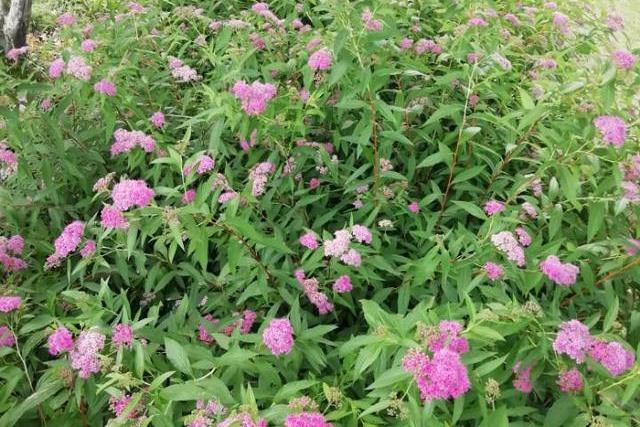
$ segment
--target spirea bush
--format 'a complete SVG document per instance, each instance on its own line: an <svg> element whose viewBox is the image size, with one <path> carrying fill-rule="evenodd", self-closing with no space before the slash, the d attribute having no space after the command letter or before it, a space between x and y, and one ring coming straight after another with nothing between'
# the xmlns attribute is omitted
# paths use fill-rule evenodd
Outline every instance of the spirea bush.
<svg viewBox="0 0 640 427"><path fill-rule="evenodd" d="M0 426L289 426L628 426L638 422L640 314L638 307L640 167L636 55L626 49L622 17L582 2L440 0L412 1L273 0L267 4L233 1L186 4L161 1L138 3L111 1L61 7L39 23L28 47L9 50L1 69L0 134Z"/></svg>

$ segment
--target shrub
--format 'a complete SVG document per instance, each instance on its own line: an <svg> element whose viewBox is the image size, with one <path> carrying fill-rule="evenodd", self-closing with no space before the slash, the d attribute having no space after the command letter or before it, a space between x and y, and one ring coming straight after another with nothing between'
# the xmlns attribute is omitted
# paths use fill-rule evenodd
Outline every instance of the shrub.
<svg viewBox="0 0 640 427"><path fill-rule="evenodd" d="M387 1L274 1L270 3L204 2L201 7L165 2L102 4L52 17L26 50L9 52L3 69L0 141L0 259L3 284L0 299L0 425L96 426L100 425L283 426L628 425L637 420L639 370L635 360L640 336L640 312L637 308L639 163L637 143L637 67L634 54L612 43L622 21L578 2L500 1L492 8L473 0Z"/></svg>

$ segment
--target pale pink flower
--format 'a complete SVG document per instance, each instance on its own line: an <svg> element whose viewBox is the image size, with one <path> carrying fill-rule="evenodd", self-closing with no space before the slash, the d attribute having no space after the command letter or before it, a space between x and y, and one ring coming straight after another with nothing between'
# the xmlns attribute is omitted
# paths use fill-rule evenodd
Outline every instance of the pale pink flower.
<svg viewBox="0 0 640 427"><path fill-rule="evenodd" d="M59 26L70 26L75 24L76 22L76 17L72 14L68 12L67 12L57 17L56 22Z"/></svg>
<svg viewBox="0 0 640 427"><path fill-rule="evenodd" d="M86 39L81 42L81 49L85 52L89 53L94 51L98 45L94 40L90 39Z"/></svg>
<svg viewBox="0 0 640 427"><path fill-rule="evenodd" d="M313 70L317 70L324 71L330 69L332 64L332 56L330 51L326 48L322 48L309 56L308 63L309 67Z"/></svg>
<svg viewBox="0 0 640 427"><path fill-rule="evenodd" d="M88 257L95 252L96 249L96 245L95 241L91 240L87 240L87 241L83 247L80 251L80 253L83 258L87 258Z"/></svg>
<svg viewBox="0 0 640 427"><path fill-rule="evenodd" d="M102 79L94 84L94 91L112 97L116 95L117 91L116 86L108 80Z"/></svg>
<svg viewBox="0 0 640 427"><path fill-rule="evenodd" d="M484 211L488 214L486 215L492 216L503 211L504 211L505 207L503 203L495 200L490 200L485 204L484 209Z"/></svg>
<svg viewBox="0 0 640 427"><path fill-rule="evenodd" d="M71 75L80 80L87 81L91 78L92 67L85 62L84 58L77 56L72 56L69 60L66 66L66 73Z"/></svg>
<svg viewBox="0 0 640 427"><path fill-rule="evenodd" d="M22 304L22 298L18 296L0 296L0 312L7 313L11 312L19 308Z"/></svg>
<svg viewBox="0 0 640 427"><path fill-rule="evenodd" d="M269 83L264 84L258 81L254 81L251 85L247 84L243 79L235 83L232 89L234 96L239 99L245 112L249 115L258 115L262 113L266 110L267 104L276 94L276 90L275 86Z"/></svg>
<svg viewBox="0 0 640 427"><path fill-rule="evenodd" d="M492 262L488 262L484 264L484 269L486 273L489 280L493 282L500 279L504 274L504 270L503 267L498 264Z"/></svg>
<svg viewBox="0 0 640 427"><path fill-rule="evenodd" d="M562 372L559 377L557 383L562 391L566 393L577 392L581 391L583 387L583 381L582 376L576 368L572 368L572 369Z"/></svg>
<svg viewBox="0 0 640 427"><path fill-rule="evenodd" d="M335 292L340 293L346 293L351 291L352 289L352 284L349 276L348 275L344 275L337 278L332 287Z"/></svg>
<svg viewBox="0 0 640 427"><path fill-rule="evenodd" d="M115 207L121 211L125 211L134 206L141 207L149 206L155 195L154 190L150 189L143 180L130 180L123 180L114 186L111 196Z"/></svg>
<svg viewBox="0 0 640 427"><path fill-rule="evenodd" d="M262 337L263 342L270 350L272 354L278 356L290 353L294 344L293 333L293 329L288 319L284 318L279 318L271 320L268 326L263 332Z"/></svg>
<svg viewBox="0 0 640 427"><path fill-rule="evenodd" d="M101 212L101 223L102 227L106 228L121 229L127 229L129 225L128 220L124 216L121 210L115 207L111 206L105 206Z"/></svg>
<svg viewBox="0 0 640 427"><path fill-rule="evenodd" d="M59 78L62 74L64 70L66 64L62 58L57 58L50 64L48 72L49 77L54 80Z"/></svg>
<svg viewBox="0 0 640 427"><path fill-rule="evenodd" d="M571 286L576 282L578 273L580 271L578 267L569 263L562 263L556 255L549 255L545 260L541 262L539 266L541 271L551 280L557 284L563 286Z"/></svg>
<svg viewBox="0 0 640 427"><path fill-rule="evenodd" d="M165 115L160 111L156 111L158 112L154 112L150 118L151 123L157 128L161 128L164 127L165 123Z"/></svg>
<svg viewBox="0 0 640 427"><path fill-rule="evenodd" d="M636 56L629 52L625 50L619 49L614 52L612 56L613 61L617 68L621 70L630 70L634 68L638 60Z"/></svg>
<svg viewBox="0 0 640 427"><path fill-rule="evenodd" d="M300 236L299 241L300 244L308 249L313 250L317 249L319 245L317 239L317 235L311 231Z"/></svg>

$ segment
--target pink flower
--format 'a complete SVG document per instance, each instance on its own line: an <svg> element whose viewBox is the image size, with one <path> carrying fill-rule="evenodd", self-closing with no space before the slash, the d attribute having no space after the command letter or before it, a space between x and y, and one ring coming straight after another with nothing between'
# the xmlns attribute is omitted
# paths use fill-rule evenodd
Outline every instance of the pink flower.
<svg viewBox="0 0 640 427"><path fill-rule="evenodd" d="M86 39L81 42L81 49L85 52L89 53L94 51L97 46L97 44L94 40L90 39Z"/></svg>
<svg viewBox="0 0 640 427"><path fill-rule="evenodd" d="M94 84L94 91L111 97L116 95L117 91L117 90L114 84L109 81L105 79L103 79Z"/></svg>
<svg viewBox="0 0 640 427"><path fill-rule="evenodd" d="M524 369L521 369L521 362L517 362L512 371L517 375L513 381L513 384L516 389L524 393L530 393L533 389L533 385L530 378L532 367L530 366Z"/></svg>
<svg viewBox="0 0 640 427"><path fill-rule="evenodd" d="M121 229L127 229L129 225L128 220L124 216L121 210L115 207L111 206L105 206L101 212L101 223L102 227L106 228Z"/></svg>
<svg viewBox="0 0 640 427"><path fill-rule="evenodd" d="M402 367L405 372L413 374L414 376L418 376L422 374L422 370L429 362L429 357L417 348L409 349L403 358L401 363Z"/></svg>
<svg viewBox="0 0 640 427"><path fill-rule="evenodd" d="M352 289L352 284L349 276L348 275L344 275L337 278L332 287L335 292L340 293L346 293L351 291Z"/></svg>
<svg viewBox="0 0 640 427"><path fill-rule="evenodd" d="M71 75L80 80L87 81L91 78L92 67L85 62L84 58L77 56L72 56L69 60L66 66L66 73Z"/></svg>
<svg viewBox="0 0 640 427"><path fill-rule="evenodd" d="M416 383L421 393L421 398L426 401L441 399L455 399L466 393L471 387L468 375L467 369L461 361L458 353L445 348L434 353L433 358L424 364L418 375L415 376Z"/></svg>
<svg viewBox="0 0 640 427"><path fill-rule="evenodd" d="M333 306L329 301L328 297L317 288L319 284L317 278L305 278L304 270L300 269L294 272L297 281L302 285L303 291L309 300L318 310L319 314L327 314L333 310Z"/></svg>
<svg viewBox="0 0 640 427"><path fill-rule="evenodd" d="M218 202L222 204L224 204L234 199L237 195L237 193L233 191L227 191L222 193L221 193L219 197L218 198Z"/></svg>
<svg viewBox="0 0 640 427"><path fill-rule="evenodd" d="M133 328L129 325L120 323L114 326L112 332L112 340L115 345L119 347L126 346L131 348L134 338Z"/></svg>
<svg viewBox="0 0 640 427"><path fill-rule="evenodd" d="M75 24L76 22L76 17L72 14L68 12L57 17L56 22L59 26L70 26Z"/></svg>
<svg viewBox="0 0 640 427"><path fill-rule="evenodd" d="M143 207L149 205L155 196L155 192L147 186L147 184L142 180L123 180L115 185L111 195L115 207L121 211L125 211L134 206Z"/></svg>
<svg viewBox="0 0 640 427"><path fill-rule="evenodd" d="M270 162L263 162L258 164L252 168L249 174L249 179L252 185L252 193L254 197L258 197L265 193L268 176L269 176L275 172L275 165Z"/></svg>
<svg viewBox="0 0 640 427"><path fill-rule="evenodd" d="M206 155L202 155L198 158L197 162L198 164L196 172L200 175L202 175L214 169L215 165L215 161L210 156Z"/></svg>
<svg viewBox="0 0 640 427"><path fill-rule="evenodd" d="M320 70L324 71L330 69L332 64L332 56L330 50L323 48L310 55L308 60L308 64L311 69L316 71Z"/></svg>
<svg viewBox="0 0 640 427"><path fill-rule="evenodd" d="M242 334L246 334L250 333L252 327L257 317L257 315L254 311L250 310L245 310L243 313L243 318L240 327L240 331Z"/></svg>
<svg viewBox="0 0 640 427"><path fill-rule="evenodd" d="M24 245L24 239L19 235L15 235L8 239L0 235L0 264L2 264L5 270L12 272L21 270L27 267L25 262L17 256L22 253Z"/></svg>
<svg viewBox="0 0 640 427"><path fill-rule="evenodd" d="M270 350L272 354L277 356L290 353L294 344L293 333L293 329L288 319L284 318L277 318L271 320L268 326L264 331L262 337L263 342Z"/></svg>
<svg viewBox="0 0 640 427"><path fill-rule="evenodd" d="M308 249L313 250L317 249L319 245L318 243L316 234L312 232L311 232L303 234L299 239L299 243Z"/></svg>
<svg viewBox="0 0 640 427"><path fill-rule="evenodd" d="M158 111L154 113L153 113L151 117L150 118L151 123L157 128L161 128L164 127L165 123L165 116L162 112Z"/></svg>
<svg viewBox="0 0 640 427"><path fill-rule="evenodd" d="M519 242L522 246L527 247L532 243L532 239L531 238L527 232L523 227L518 227L515 229L515 233L517 237Z"/></svg>
<svg viewBox="0 0 640 427"><path fill-rule="evenodd" d="M198 327L198 340L208 345L215 343L215 339L210 335L205 324L201 323ZM210 313L203 317L205 321L211 326L215 325L220 322L211 315Z"/></svg>
<svg viewBox="0 0 640 427"><path fill-rule="evenodd" d="M488 262L484 264L484 269L486 273L489 280L493 282L500 279L504 274L504 270L503 267L498 264L492 262Z"/></svg>
<svg viewBox="0 0 640 427"><path fill-rule="evenodd" d="M491 241L495 247L506 255L509 260L516 263L520 267L525 266L525 257L523 248L519 244L512 232L504 231L491 236Z"/></svg>
<svg viewBox="0 0 640 427"><path fill-rule="evenodd" d="M236 98L240 99L244 111L249 115L258 115L262 113L266 110L267 104L276 94L276 90L275 86L269 83L263 84L258 81L254 81L251 85L247 84L243 79L235 83L232 89L232 92Z"/></svg>
<svg viewBox="0 0 640 427"><path fill-rule="evenodd" d="M490 200L485 204L484 209L484 211L488 214L486 215L492 216L500 212L504 211L505 207L504 204L498 201L494 200Z"/></svg>
<svg viewBox="0 0 640 427"><path fill-rule="evenodd" d="M5 347L11 347L15 344L16 340L15 336L11 331L6 325L1 325L0 328L0 348Z"/></svg>
<svg viewBox="0 0 640 427"><path fill-rule="evenodd" d="M189 204L195 200L197 194L195 189L188 189L183 195L181 200L184 205Z"/></svg>
<svg viewBox="0 0 640 427"><path fill-rule="evenodd" d="M80 252L81 256L84 258L88 257L95 252L96 248L96 242L92 240L88 240L83 247Z"/></svg>
<svg viewBox="0 0 640 427"><path fill-rule="evenodd" d="M622 31L624 28L624 20L622 16L615 14L610 14L606 19L605 24L606 22L607 27L612 31Z"/></svg>
<svg viewBox="0 0 640 427"><path fill-rule="evenodd" d="M8 313L13 311L17 309L21 306L22 302L22 298L18 296L0 296L0 312Z"/></svg>
<svg viewBox="0 0 640 427"><path fill-rule="evenodd" d="M414 201L412 201L407 207L410 212L415 214L419 213L420 209L418 202Z"/></svg>
<svg viewBox="0 0 640 427"><path fill-rule="evenodd" d="M522 211L521 216L526 219L527 217L532 219L536 219L538 216L536 209L532 204L528 202L524 202L522 205Z"/></svg>
<svg viewBox="0 0 640 427"><path fill-rule="evenodd" d="M197 71L186 65L180 60L170 56L169 65L173 77L180 82L199 81L202 77L198 75Z"/></svg>
<svg viewBox="0 0 640 427"><path fill-rule="evenodd" d="M585 359L586 353L591 343L591 336L588 327L577 320L569 320L561 323L557 336L553 343L553 348L556 353L561 354L565 354L578 363L582 363Z"/></svg>
<svg viewBox="0 0 640 427"><path fill-rule="evenodd" d="M153 152L156 146L155 140L150 136L140 131L129 131L121 128L114 131L114 142L111 147L110 152L112 156L115 156L122 153L126 153L138 146L142 148L145 152L149 153Z"/></svg>
<svg viewBox="0 0 640 427"><path fill-rule="evenodd" d="M367 244L371 244L372 240L372 235L368 228L358 224L354 224L352 228L351 232L356 241Z"/></svg>
<svg viewBox="0 0 640 427"><path fill-rule="evenodd" d="M559 377L557 383L562 391L566 393L574 392L578 392L582 390L583 386L583 381L582 376L576 368L572 368L572 369L562 372Z"/></svg>
<svg viewBox="0 0 640 427"><path fill-rule="evenodd" d="M132 1L128 3L127 7L132 14L139 14L144 12L145 11L144 7L140 4Z"/></svg>
<svg viewBox="0 0 640 427"><path fill-rule="evenodd" d="M101 369L101 365L99 356L99 352L103 349L105 341L105 336L96 331L82 331L69 355L72 367L77 370L80 378L87 379L94 373L98 373Z"/></svg>
<svg viewBox="0 0 640 427"><path fill-rule="evenodd" d="M351 238L351 233L347 230L339 230L333 233L335 238L331 240L327 240L323 242L324 250L324 256L328 256L339 257L346 253L349 249Z"/></svg>
<svg viewBox="0 0 640 427"><path fill-rule="evenodd" d="M50 78L53 79L58 79L62 74L64 70L66 64L62 58L57 58L50 64L48 72Z"/></svg>
<svg viewBox="0 0 640 427"><path fill-rule="evenodd" d="M442 53L442 47L432 40L428 39L419 39L415 45L415 49L416 53L420 55L426 53L438 54Z"/></svg>
<svg viewBox="0 0 640 427"><path fill-rule="evenodd" d="M110 409L116 417L120 417L124 411L130 403L132 399L131 395L124 394L118 397L116 396L111 396L109 400L109 405ZM140 403L130 411L128 415L128 419L135 419L138 415L138 413L141 409Z"/></svg>
<svg viewBox="0 0 640 427"><path fill-rule="evenodd" d="M562 263L557 256L551 255L542 261L539 266L541 271L551 280L557 284L563 286L571 286L576 282L579 271L578 267L569 263Z"/></svg>
<svg viewBox="0 0 640 427"><path fill-rule="evenodd" d="M520 25L520 21L518 17L515 15L511 13L508 13L504 15L504 19L510 23L514 26L518 26Z"/></svg>
<svg viewBox="0 0 640 427"><path fill-rule="evenodd" d="M472 52L467 55L467 62L470 64L474 64L478 62L481 57L481 55L480 53Z"/></svg>
<svg viewBox="0 0 640 427"><path fill-rule="evenodd" d="M470 19L469 18L468 25L471 27L485 27L489 25L483 18L479 17L474 17Z"/></svg>
<svg viewBox="0 0 640 427"><path fill-rule="evenodd" d="M612 376L618 376L632 368L635 362L635 356L633 352L626 350L619 342L612 342L606 343L598 339L593 338L588 353L593 359L602 364L602 365Z"/></svg>
<svg viewBox="0 0 640 427"><path fill-rule="evenodd" d="M383 23L379 20L373 19L373 14L370 9L366 8L363 12L361 16L361 20L363 24L367 31L374 32L379 31L383 28Z"/></svg>
<svg viewBox="0 0 640 427"><path fill-rule="evenodd" d="M361 260L361 256L359 252L354 249L351 249L347 251L347 252L340 256L340 260L346 265L352 266L355 267L360 267L362 261Z"/></svg>
<svg viewBox="0 0 640 427"><path fill-rule="evenodd" d="M24 55L27 54L28 50L29 50L28 46L23 46L25 47L17 48L13 48L7 51L6 56L7 59L11 60L15 63L17 63L19 59L19 57Z"/></svg>
<svg viewBox="0 0 640 427"><path fill-rule="evenodd" d="M407 37L406 37L402 39L399 44L399 47L401 51L405 51L411 48L413 44L413 40Z"/></svg>
<svg viewBox="0 0 640 427"><path fill-rule="evenodd" d="M48 338L48 350L50 355L56 356L64 352L71 351L73 348L74 343L72 334L68 329L63 326L59 326Z"/></svg>
<svg viewBox="0 0 640 427"><path fill-rule="evenodd" d="M6 145L0 142L0 181L5 179L14 174L17 170L18 164L17 155Z"/></svg>
<svg viewBox="0 0 640 427"><path fill-rule="evenodd" d="M612 56L614 63L618 69L625 70L630 70L634 68L637 61L637 57L631 53L625 50L620 50L615 51Z"/></svg>
<svg viewBox="0 0 640 427"><path fill-rule="evenodd" d="M309 189L314 189L319 187L321 182L319 178L315 177L309 181Z"/></svg>
<svg viewBox="0 0 640 427"><path fill-rule="evenodd" d="M333 427L333 424L326 421L324 415L318 412L301 412L299 413L291 414L286 417L284 421L284 427Z"/></svg>
<svg viewBox="0 0 640 427"><path fill-rule="evenodd" d="M554 12L552 22L553 20L553 24L562 34L566 34L571 31L569 23L569 18L565 15L559 12Z"/></svg>
<svg viewBox="0 0 640 427"><path fill-rule="evenodd" d="M54 255L58 260L66 257L72 252L76 250L79 245L84 232L84 223L80 221L75 221L66 226L58 238L55 240L54 244L55 250Z"/></svg>

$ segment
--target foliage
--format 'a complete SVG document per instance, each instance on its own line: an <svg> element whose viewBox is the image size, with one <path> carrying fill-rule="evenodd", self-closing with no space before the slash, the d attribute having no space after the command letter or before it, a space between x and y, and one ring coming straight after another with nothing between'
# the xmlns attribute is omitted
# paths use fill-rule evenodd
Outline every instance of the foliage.
<svg viewBox="0 0 640 427"><path fill-rule="evenodd" d="M259 425L304 425L300 418L319 411L333 426L559 425L630 425L638 422L640 370L634 361L640 339L638 225L637 98L638 71L632 54L613 60L611 42L617 21L577 2L504 1L444 0L408 1L273 0L268 5L236 1L203 3L198 7L165 1L136 4L105 0L40 23L27 52L15 52L0 69L3 154L0 214L1 295L22 297L18 309L4 298L0 315L0 426L194 425ZM557 334L571 326L581 338ZM433 384L445 387L436 394L424 393Z"/></svg>

